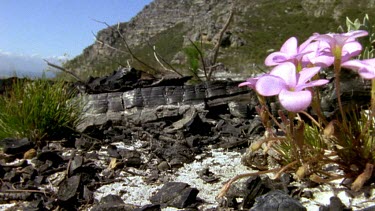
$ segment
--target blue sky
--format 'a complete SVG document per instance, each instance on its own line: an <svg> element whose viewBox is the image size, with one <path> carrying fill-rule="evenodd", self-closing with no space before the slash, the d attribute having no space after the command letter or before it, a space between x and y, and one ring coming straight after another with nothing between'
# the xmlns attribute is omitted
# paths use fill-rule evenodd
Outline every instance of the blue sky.
<svg viewBox="0 0 375 211"><path fill-rule="evenodd" d="M16 72L18 76L40 74L46 67L43 58L53 61L57 61L67 55L71 58L80 54L84 48L94 43L94 37L92 33L96 34L100 30L107 27L101 23L94 21L94 19L105 22L111 25L128 21L144 8L148 4L153 0L0 0L0 78Z"/></svg>

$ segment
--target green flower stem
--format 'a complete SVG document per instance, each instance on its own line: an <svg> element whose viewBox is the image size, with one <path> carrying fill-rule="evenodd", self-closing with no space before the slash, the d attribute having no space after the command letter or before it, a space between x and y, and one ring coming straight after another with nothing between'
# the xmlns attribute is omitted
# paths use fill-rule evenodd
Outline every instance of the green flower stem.
<svg viewBox="0 0 375 211"><path fill-rule="evenodd" d="M289 132L290 137L293 137L294 131L294 119L296 115L294 112L288 112L289 123L289 127L288 132L289 130L288 134Z"/></svg>
<svg viewBox="0 0 375 211"><path fill-rule="evenodd" d="M312 108L318 117L318 119L319 123L323 123L323 124L327 125L328 123L321 110L321 100L320 96L319 87L315 87L314 89L311 89L311 91L313 94L312 105L311 103ZM313 77L314 80L319 80L319 74L318 74Z"/></svg>
<svg viewBox="0 0 375 211"><path fill-rule="evenodd" d="M375 79L372 79L371 84L372 82L371 93L371 110L374 111L375 111Z"/></svg>
<svg viewBox="0 0 375 211"><path fill-rule="evenodd" d="M335 57L334 65L335 83L335 88L338 102L340 113L342 117L343 126L346 131L347 131L348 128L347 123L346 116L343 109L341 100L340 85L340 81L341 63L341 56L336 56ZM341 55L341 53L339 54Z"/></svg>

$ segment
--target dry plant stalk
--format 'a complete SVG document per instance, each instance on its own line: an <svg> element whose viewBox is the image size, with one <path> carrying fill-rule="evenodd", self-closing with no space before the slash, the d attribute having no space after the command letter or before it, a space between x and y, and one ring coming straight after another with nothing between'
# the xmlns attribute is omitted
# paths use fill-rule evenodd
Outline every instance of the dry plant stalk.
<svg viewBox="0 0 375 211"><path fill-rule="evenodd" d="M253 176L257 176L263 174L265 174L275 172L280 170L282 168L277 168L273 169L262 171L251 173L247 173L238 175L228 181L222 188L217 196L217 198L223 198L225 196L229 189L232 184L233 183L238 180L244 178Z"/></svg>
<svg viewBox="0 0 375 211"><path fill-rule="evenodd" d="M279 178L281 174L291 167L292 166L298 163L297 161L294 161L280 168L276 168L268 170L255 172L251 173L247 173L238 175L228 181L222 188L217 196L217 198L221 198L225 196L229 189L232 184L236 181L243 178L254 176L258 176L264 174L276 172L275 177L275 179Z"/></svg>
<svg viewBox="0 0 375 211"><path fill-rule="evenodd" d="M362 187L366 181L367 181L371 178L374 166L373 164L369 163L367 163L365 169L356 179L352 184L351 186L351 190L355 191L359 191Z"/></svg>
<svg viewBox="0 0 375 211"><path fill-rule="evenodd" d="M55 64L51 63L44 59L44 60L47 64L47 65L60 70L67 73L71 75L76 79L81 82L83 82L83 80L76 74L72 71L62 67Z"/></svg>

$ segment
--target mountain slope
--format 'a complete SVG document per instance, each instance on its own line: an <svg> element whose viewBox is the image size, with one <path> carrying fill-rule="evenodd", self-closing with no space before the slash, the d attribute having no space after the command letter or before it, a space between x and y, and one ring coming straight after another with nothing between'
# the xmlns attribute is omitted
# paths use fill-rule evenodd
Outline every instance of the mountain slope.
<svg viewBox="0 0 375 211"><path fill-rule="evenodd" d="M182 48L191 45L189 39L202 45L202 50L207 56L217 40L218 35L229 15L233 3L234 7L234 16L224 36L217 61L223 63L228 70L235 72L252 72L257 70L256 66L262 67L264 59L269 52L279 49L282 43L291 36L295 36L302 41L315 32L321 33L336 32L338 25L344 25L346 15L351 19L358 18L362 19L367 12L371 19L375 16L374 3L370 0L360 0L355 2L348 0L339 1L333 0L282 0L278 1L270 0L165 0L155 0L148 5L136 16L128 22L120 23L119 26L108 27L98 32L97 39L104 43L95 43L84 49L83 53L65 64L65 67L73 70L82 76L107 74L121 66L129 65L148 71L152 70L131 57L126 48L124 40L128 43L135 56L157 70L164 69L156 62L151 46L155 46L160 59L163 59L181 71L187 73L188 65ZM116 27L123 36L123 40L117 32ZM109 45L122 51L114 50L108 47Z"/></svg>

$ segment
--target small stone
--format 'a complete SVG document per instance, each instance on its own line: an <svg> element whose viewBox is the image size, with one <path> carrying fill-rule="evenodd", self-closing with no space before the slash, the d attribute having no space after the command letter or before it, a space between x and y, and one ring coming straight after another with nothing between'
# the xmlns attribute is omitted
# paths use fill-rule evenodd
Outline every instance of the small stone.
<svg viewBox="0 0 375 211"><path fill-rule="evenodd" d="M108 203L115 204L124 204L124 203L120 196L111 194L110 194L106 196L101 199L100 202L102 204Z"/></svg>
<svg viewBox="0 0 375 211"><path fill-rule="evenodd" d="M180 209L188 207L195 204L197 201L196 197L199 191L195 188L191 188L188 184L180 182L168 182L154 195L150 198L150 201L155 204L161 204L161 205L166 207L168 206L180 208Z"/></svg>
<svg viewBox="0 0 375 211"><path fill-rule="evenodd" d="M331 211L343 211L352 210L345 207L347 206L344 205L340 199L340 198L334 196L330 198L330 202L329 209Z"/></svg>
<svg viewBox="0 0 375 211"><path fill-rule="evenodd" d="M163 161L162 162L158 164L157 168L159 169L157 170L164 171L171 169L170 168L169 164L167 163L169 162Z"/></svg>
<svg viewBox="0 0 375 211"><path fill-rule="evenodd" d="M69 175L73 175L74 171L80 167L82 166L83 162L83 157L81 156L77 156L79 155L75 156L73 160L70 162L69 171Z"/></svg>
<svg viewBox="0 0 375 211"><path fill-rule="evenodd" d="M254 205L250 210L251 211L261 211L268 210L289 211L306 211L306 208L301 205L301 203L284 192L280 190L277 190L269 192L267 194L260 196L255 199L256 203Z"/></svg>
<svg viewBox="0 0 375 211"><path fill-rule="evenodd" d="M125 204L121 197L117 195L109 194L101 199L99 205L95 206L90 210L95 211L132 211L137 208L137 207L133 205Z"/></svg>
<svg viewBox="0 0 375 211"><path fill-rule="evenodd" d="M150 205L145 205L141 207L134 210L135 211L160 211L161 209L160 205L158 204L148 204Z"/></svg>
<svg viewBox="0 0 375 211"><path fill-rule="evenodd" d="M80 176L78 175L76 175L66 179L60 184L59 189L57 195L57 199L63 202L65 202L73 198L77 193L78 188L80 183Z"/></svg>
<svg viewBox="0 0 375 211"><path fill-rule="evenodd" d="M83 138L77 138L75 141L75 148L81 150L88 150L93 146L93 142L90 140Z"/></svg>
<svg viewBox="0 0 375 211"><path fill-rule="evenodd" d="M37 154L36 150L33 148L25 152L23 158L26 159L30 159L34 158Z"/></svg>
<svg viewBox="0 0 375 211"><path fill-rule="evenodd" d="M32 143L26 138L21 139L7 138L6 138L1 141L1 142L3 146L3 152L7 154L16 154L23 153L27 151L32 147Z"/></svg>
<svg viewBox="0 0 375 211"><path fill-rule="evenodd" d="M197 173L199 177L200 178L207 183L213 183L218 182L220 178L214 175L214 173L213 173L208 169L210 168L205 168L201 170L197 172Z"/></svg>

